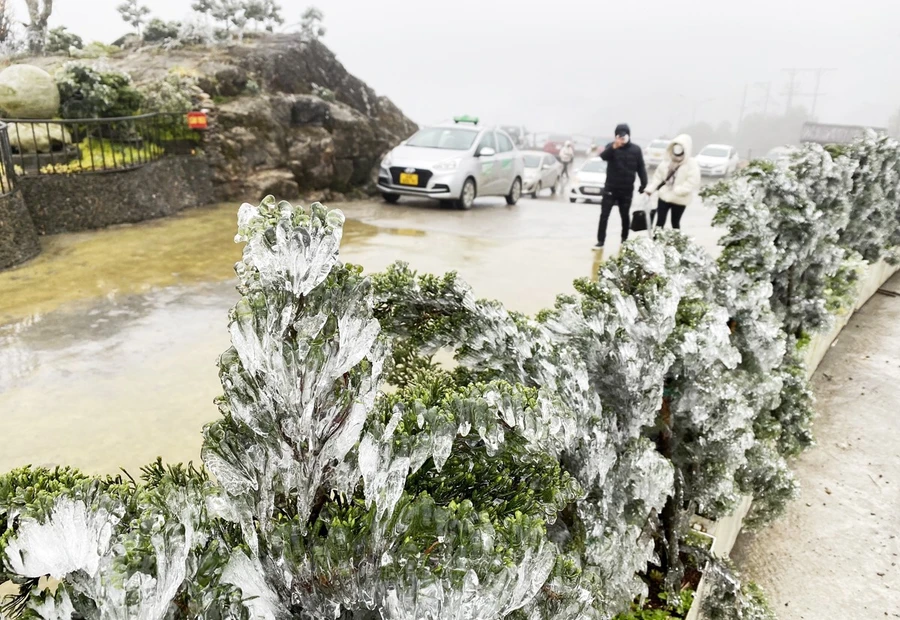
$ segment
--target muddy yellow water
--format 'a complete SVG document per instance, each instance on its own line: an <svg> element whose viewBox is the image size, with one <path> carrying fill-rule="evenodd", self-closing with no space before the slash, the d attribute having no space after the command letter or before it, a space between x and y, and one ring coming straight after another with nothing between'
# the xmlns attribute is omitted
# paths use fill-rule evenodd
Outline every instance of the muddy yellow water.
<svg viewBox="0 0 900 620"><path fill-rule="evenodd" d="M0 472L25 464L71 464L95 473L116 472L120 466L132 471L159 456L172 461L198 460L202 425L218 415L211 401L220 391L214 361L227 346L226 313L235 300L233 265L241 253L234 241L236 203L192 209L174 217L135 225L43 238L43 254L27 264L0 274ZM556 294L570 291L572 279L593 275L604 256L593 250L598 206L524 199L515 208L490 200L467 212L443 210L422 202L394 206L365 202L339 205L348 217L341 258L362 265L368 272L380 270L396 260L405 260L424 273L458 270L480 296L500 299L510 308L531 313L553 303ZM717 235L709 226L710 213L701 205L689 209L681 224L711 249ZM618 220L613 216L609 238L618 239ZM617 241L607 242L607 255L617 252Z"/></svg>

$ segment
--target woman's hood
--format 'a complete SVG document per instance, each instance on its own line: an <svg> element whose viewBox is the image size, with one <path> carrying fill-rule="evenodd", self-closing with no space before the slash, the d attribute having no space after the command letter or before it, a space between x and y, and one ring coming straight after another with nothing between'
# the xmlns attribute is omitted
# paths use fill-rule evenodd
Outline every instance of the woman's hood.
<svg viewBox="0 0 900 620"><path fill-rule="evenodd" d="M673 158L673 154L672 150L675 145L679 144L683 147L685 155L685 159L692 157L692 140L690 136L686 134L681 134L673 139L669 146L668 145L667 153L670 159Z"/></svg>

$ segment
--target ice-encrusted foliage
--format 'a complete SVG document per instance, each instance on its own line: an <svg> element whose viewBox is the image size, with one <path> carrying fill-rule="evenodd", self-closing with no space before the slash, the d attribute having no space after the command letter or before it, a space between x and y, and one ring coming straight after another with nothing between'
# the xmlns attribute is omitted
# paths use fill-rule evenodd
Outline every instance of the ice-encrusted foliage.
<svg viewBox="0 0 900 620"><path fill-rule="evenodd" d="M896 259L900 241L900 149L896 141L871 135L845 148L802 147L785 167L757 163L706 193L724 233L717 262L678 232L659 231L655 239L634 239L591 280L576 281L575 290L533 318L509 311L498 302L481 300L454 274L421 277L401 263L370 279L338 258L344 216L316 204L307 210L270 199L240 209L238 241L247 243L238 271L240 299L228 317L233 346L220 357L222 419L206 427L203 457L216 482L202 469L153 463L140 477L90 477L71 469L22 468L0 477L0 580L19 584L19 594L6 600L2 611L13 617L56 619L180 618L354 620L607 620L647 590L644 580L661 568L671 589L680 586L679 544L693 512L715 517L729 510L740 492L754 495L750 524L763 524L778 514L796 492L788 461L812 443L812 398L803 361L804 343L855 298L858 278L867 262ZM724 567L712 565L709 617L767 618L761 598ZM454 362L438 364L448 350Z"/></svg>
<svg viewBox="0 0 900 620"><path fill-rule="evenodd" d="M776 615L771 609L759 587L751 583L743 583L741 577L729 566L713 559L707 566L707 575L708 592L702 607L703 617L712 620L776 620Z"/></svg>
<svg viewBox="0 0 900 620"><path fill-rule="evenodd" d="M203 457L226 491L218 514L241 525L248 548L234 550L223 579L256 597L256 613L267 617L425 619L500 618L527 604L544 585L556 562L557 548L546 536L559 511L584 493L578 484L557 462L559 434L566 435L567 413L553 393L500 381L459 385L451 374L428 368L410 369L406 386L389 396L378 391L386 347L379 337L369 279L337 260L343 216L314 204L309 212L268 199L258 207L243 205L239 217L239 240L248 242L238 268L242 298L231 313L232 348L221 357L220 368L225 396L219 401L223 419L207 428Z"/></svg>
<svg viewBox="0 0 900 620"><path fill-rule="evenodd" d="M302 525L310 518L320 494L328 492L352 493L359 474L342 465L349 451L354 447L377 393L385 351L378 340L379 326L372 316L369 283L355 268L340 265L337 258L343 223L342 214L314 204L309 212L267 199L258 208L245 203L240 209L237 240L246 242L243 260L236 265L242 297L229 314L232 347L220 357L220 376L225 393L218 403L224 418L206 428L202 457L231 500L229 507L238 515L251 547L255 548L256 526L264 536L273 530L276 511L287 510Z"/></svg>
<svg viewBox="0 0 900 620"><path fill-rule="evenodd" d="M653 423L662 385L644 387L640 368L617 367L628 374L629 387L641 393L634 398L644 406L644 420L601 407L596 381L601 377L590 365L605 360L604 351L583 355L590 349L591 329L611 335L624 325L635 325L631 315L598 316L573 299L561 300L557 309L536 320L506 311L498 302L477 301L468 286L451 273L441 278L427 275L420 277L400 263L376 278L377 315L385 330L396 337L404 366L430 365L429 355L442 348L451 348L459 367L452 372L463 381L499 379L538 387L555 394L564 407L563 432L554 433L564 466L586 491L586 497L563 512L551 530L551 538L559 543L561 553L550 581L536 601L519 615L535 618L572 617L608 617L645 588L636 575L653 555L653 539L645 533L650 513L661 508L672 484L671 469L642 434L642 427ZM639 343L622 350L633 362L657 366L657 362L641 354L639 347L653 348L647 333L636 334ZM636 311L620 292L613 292L628 313ZM585 295L584 305L616 312L611 306L597 304ZM563 329L578 333L579 338L557 333ZM413 350L426 357L415 362ZM402 381L404 374L394 374L395 380ZM669 304L666 291L659 296Z"/></svg>
<svg viewBox="0 0 900 620"><path fill-rule="evenodd" d="M771 305L787 333L799 337L829 327L833 312L855 296L854 280L859 271L859 258L871 263L883 258L894 259L900 246L900 144L895 140L870 133L848 147L823 148L816 145L804 145L785 167L761 161L753 162L735 178L704 190L704 199L718 210L713 222L727 230L719 242L723 249L720 261L724 271L739 279L772 284Z"/></svg>
<svg viewBox="0 0 900 620"><path fill-rule="evenodd" d="M602 617L620 608L644 588L637 576L655 556L652 533L656 513L662 511L667 496L674 495L673 466L680 491L673 525L683 526L692 505L713 516L731 506L737 497L737 473L746 463L746 451L753 442L753 410L735 370L741 357L730 339L729 314L718 300L719 269L701 248L679 233L666 233L655 242L643 238L633 242L603 268L596 281L576 281L577 294L559 298L554 308L533 319L505 311L497 302L478 301L456 275L418 277L401 263L376 278L377 315L387 333L397 338L394 379L402 382L405 374L395 369L431 366L430 354L450 347L459 366L453 374L467 379L501 378L553 390L574 415L575 435L562 444L562 462L587 490L587 496L563 515L555 530L568 560L580 568L580 577L567 587L561 583L550 600L537 600L533 612L553 617L566 607L561 601L577 601L588 593L594 597L591 613ZM665 433L672 437L668 451L657 449Z"/></svg>
<svg viewBox="0 0 900 620"><path fill-rule="evenodd" d="M871 263L885 257L895 262L900 258L896 251L900 243L900 145L897 140L886 136L877 136L872 132L868 132L865 137L847 147L840 150L848 166L852 168L852 190L849 197L852 207L851 217L841 234L841 243L849 249L856 252L865 260Z"/></svg>
<svg viewBox="0 0 900 620"><path fill-rule="evenodd" d="M847 148L801 147L786 167L763 162L754 162L734 179L706 190L704 199L718 210L713 222L727 229L722 239L720 295L731 317L732 339L742 356L738 371L755 415L754 427L755 441L747 451L747 463L737 478L741 490L756 497L748 523L759 526L778 515L797 490L786 460L811 444L812 397L797 342L830 326L833 314L842 311L855 299L864 257L870 261L892 256L896 249L900 152L896 141L871 134Z"/></svg>
<svg viewBox="0 0 900 620"><path fill-rule="evenodd" d="M240 602L240 592L220 581L220 571L228 556L220 553L221 535L213 536L220 526L206 513L206 501L215 495L215 489L203 473L188 467L165 468L158 464L145 468L142 482L119 478L91 478L71 469L54 470L22 468L0 478L0 517L6 531L0 539L1 579L8 578L20 585L20 595L7 603L7 611L29 618L69 620L74 613L83 618L114 619L162 619L178 613L187 618L204 612L223 618L246 618L245 608ZM61 582L55 593L40 586L39 579L47 575Z"/></svg>

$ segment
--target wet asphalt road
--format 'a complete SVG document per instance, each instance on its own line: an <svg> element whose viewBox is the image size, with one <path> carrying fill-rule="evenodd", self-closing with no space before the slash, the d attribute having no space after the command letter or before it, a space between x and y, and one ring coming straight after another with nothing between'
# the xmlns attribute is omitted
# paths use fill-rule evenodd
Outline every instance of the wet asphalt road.
<svg viewBox="0 0 900 620"><path fill-rule="evenodd" d="M0 472L29 463L45 465L72 464L91 472L116 472L121 465L133 472L159 455L170 461L198 460L202 425L218 416L211 400L220 393L215 360L227 347L226 312L236 300L232 267L241 254L234 240L237 203L192 209L170 218L102 230L43 238L44 254L23 266L0 274L0 419L6 429L16 429L16 441L0 445ZM620 226L617 213L612 215L605 254L593 249L600 206L551 198L548 191L536 199L526 197L513 207L501 199L479 199L471 211L448 210L428 201L404 200L395 206L375 201L338 204L348 218L342 250L343 260L360 264L369 272L381 270L396 260L408 261L417 271L439 273L456 269L480 297L497 298L512 309L532 313L552 304L557 294L571 291L572 279L592 276L604 259L618 252ZM698 203L687 208L682 227L714 252L718 233L710 227L712 212Z"/></svg>

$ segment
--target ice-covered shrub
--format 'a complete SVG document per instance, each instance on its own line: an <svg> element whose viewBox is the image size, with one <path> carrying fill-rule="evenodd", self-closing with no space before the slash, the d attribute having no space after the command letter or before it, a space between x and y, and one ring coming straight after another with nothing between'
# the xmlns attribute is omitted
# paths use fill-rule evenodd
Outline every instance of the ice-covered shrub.
<svg viewBox="0 0 900 620"><path fill-rule="evenodd" d="M196 109L202 100L204 93L198 85L198 79L191 75L171 73L163 78L143 85L139 88L143 99L143 111L150 112L183 113Z"/></svg>
<svg viewBox="0 0 900 620"><path fill-rule="evenodd" d="M70 55L73 49L83 49L84 45L82 38L76 34L69 32L65 26L61 26L49 30L45 50L49 54L60 54Z"/></svg>
<svg viewBox="0 0 900 620"><path fill-rule="evenodd" d="M122 117L137 114L143 102L141 94L133 85L129 74L99 65L92 65L79 61L69 61L56 72L55 78L60 92L60 109L62 117L72 119Z"/></svg>
<svg viewBox="0 0 900 620"><path fill-rule="evenodd" d="M898 144L869 138L840 154L806 146L785 168L756 164L707 194L725 231L721 257L715 261L678 231L632 241L591 280L581 280L551 308L531 317L509 311L496 301L481 300L455 275L418 275L402 263L370 278L338 259L344 216L315 204L309 211L269 199L240 209L238 240L246 243L238 271L240 299L228 317L233 346L220 357L221 419L206 427L202 458L217 482L192 467L151 465L139 481L118 477L92 478L70 470L21 469L0 478L0 580L11 579L22 588L5 611L32 617L304 618L320 620L489 620L607 620L648 591L643 577L663 573L669 589L680 587L680 546L693 511L715 517L729 510L741 492L754 495L751 523L762 524L780 512L796 491L788 460L811 444L812 398L802 360L803 342L855 293L851 274L860 272L862 257L885 257L896 251L895 230L867 238L866 226L888 226L900 216L896 198ZM725 567L712 563L707 613L710 618L770 618L759 593ZM454 363L445 367L434 362L438 350L450 351ZM55 592L40 587L46 575L61 581ZM853 152L862 152L881 174L869 172ZM868 225L852 221L857 206L868 213ZM863 187L862 174L881 189Z"/></svg>
<svg viewBox="0 0 900 620"><path fill-rule="evenodd" d="M182 27L182 23L175 21L167 21L157 18L151 18L143 31L142 38L144 42L151 43L163 43L177 39Z"/></svg>

